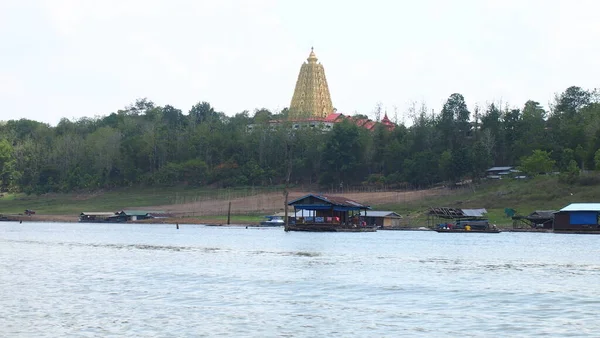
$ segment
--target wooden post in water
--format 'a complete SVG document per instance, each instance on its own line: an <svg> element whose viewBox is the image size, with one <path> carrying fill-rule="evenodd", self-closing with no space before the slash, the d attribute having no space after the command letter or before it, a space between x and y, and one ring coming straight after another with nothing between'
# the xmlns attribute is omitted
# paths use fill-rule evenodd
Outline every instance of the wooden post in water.
<svg viewBox="0 0 600 338"><path fill-rule="evenodd" d="M285 228L286 232L289 227L288 207L288 197L289 193L287 187L287 182L284 194L285 195L284 202L284 219L285 217L284 230Z"/></svg>
<svg viewBox="0 0 600 338"><path fill-rule="evenodd" d="M230 225L230 221L231 207L231 201L229 201L228 208L227 220L227 224Z"/></svg>

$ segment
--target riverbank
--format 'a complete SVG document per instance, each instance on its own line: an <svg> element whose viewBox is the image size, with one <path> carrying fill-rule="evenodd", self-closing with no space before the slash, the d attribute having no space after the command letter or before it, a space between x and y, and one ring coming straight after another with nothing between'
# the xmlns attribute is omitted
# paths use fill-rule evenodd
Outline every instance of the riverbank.
<svg viewBox="0 0 600 338"><path fill-rule="evenodd" d="M218 225L228 225L225 217L197 217L173 217L169 218L157 218L137 221L128 223L153 224L195 224ZM72 223L78 222L79 220L78 216L68 215L56 215L36 214L34 215L0 215L0 221L19 222L49 222ZM229 225L248 226L258 226L259 222L245 220L239 216L233 218Z"/></svg>
<svg viewBox="0 0 600 338"><path fill-rule="evenodd" d="M39 214L31 215L12 215L1 215L0 220L5 221L28 222L66 222L64 223L78 222L78 217L71 215L37 215Z"/></svg>
<svg viewBox="0 0 600 338"><path fill-rule="evenodd" d="M226 189L195 189L187 187L141 188L129 187L89 193L47 194L38 196L21 194L3 194L0 198L0 214L5 214L12 220L20 221L59 222L77 222L79 214L84 211L111 212L122 210L156 210L176 216L172 219L158 220L153 222L207 224L227 224L227 213L231 210L231 224L258 224L264 216L283 211L284 199L281 192L272 187L260 189L254 188ZM505 214L507 209L516 210L516 215L527 215L536 210L558 210L571 203L586 201L591 202L600 200L600 185L568 185L558 182L555 176L544 176L526 180L506 180L484 181L477 184L457 188L441 187L421 190L373 191L363 190L326 192L334 196L343 196L370 206L375 210L389 210L402 215L401 227L416 228L427 225L427 211L430 207L485 208L490 222L503 229L513 229L513 220ZM290 192L289 199L294 200L319 188L314 187ZM30 216L23 215L24 210L34 210L37 214ZM588 174L590 180L596 176ZM597 179L600 183L600 173Z"/></svg>

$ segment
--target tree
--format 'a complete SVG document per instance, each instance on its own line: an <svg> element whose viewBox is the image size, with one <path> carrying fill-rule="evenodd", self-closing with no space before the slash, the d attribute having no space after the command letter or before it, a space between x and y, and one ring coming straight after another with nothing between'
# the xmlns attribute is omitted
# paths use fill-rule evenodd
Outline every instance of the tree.
<svg viewBox="0 0 600 338"><path fill-rule="evenodd" d="M481 131L480 140L482 140L490 153L495 155L492 161L497 164L501 164L506 161L506 154L502 114L500 110L493 103L488 106L486 111L481 118Z"/></svg>
<svg viewBox="0 0 600 338"><path fill-rule="evenodd" d="M575 153L576 158L580 161L582 171L583 170L585 170L585 160L586 152L582 145L580 144L576 146Z"/></svg>
<svg viewBox="0 0 600 338"><path fill-rule="evenodd" d="M452 168L452 153L450 150L446 150L440 155L438 163L439 167L440 177L444 180L450 180L451 176Z"/></svg>
<svg viewBox="0 0 600 338"><path fill-rule="evenodd" d="M456 182L462 181L463 177L471 171L472 165L470 157L468 151L468 149L464 147L456 148L452 153L451 164L450 178Z"/></svg>
<svg viewBox="0 0 600 338"><path fill-rule="evenodd" d="M513 163L516 159L529 153L529 151L519 151L518 146L518 142L523 136L520 127L521 113L520 109L510 109L506 108L503 113L503 130L505 153L506 151L504 162L508 164Z"/></svg>
<svg viewBox="0 0 600 338"><path fill-rule="evenodd" d="M564 148L561 155L559 164L558 169L561 171L566 171L572 161L574 161L575 157L575 153L572 149L568 148Z"/></svg>
<svg viewBox="0 0 600 338"><path fill-rule="evenodd" d="M559 178L560 181L565 183L572 184L577 180L577 178L580 174L580 170L575 160L571 160L568 165L566 169L560 173Z"/></svg>
<svg viewBox="0 0 600 338"><path fill-rule="evenodd" d="M184 125L185 121L184 117L181 110L173 107L167 104L162 110L162 119L166 125L172 129L176 129L180 128Z"/></svg>
<svg viewBox="0 0 600 338"><path fill-rule="evenodd" d="M600 170L600 149L599 149L595 152L594 159L595 169L598 170Z"/></svg>
<svg viewBox="0 0 600 338"><path fill-rule="evenodd" d="M132 115L135 116L143 114L152 109L156 107L154 103L146 98L140 98L142 99L137 99L135 103L130 105L125 108L127 110L125 110L128 115Z"/></svg>
<svg viewBox="0 0 600 338"><path fill-rule="evenodd" d="M352 182L358 175L364 148L360 141L359 127L346 120L336 124L328 135L323 152L322 165L323 172L321 178L321 183L328 184L332 183L337 185L344 182Z"/></svg>
<svg viewBox="0 0 600 338"><path fill-rule="evenodd" d="M521 158L521 163L520 170L531 176L535 176L551 172L556 162L550 158L550 153L538 149L533 151L533 154L527 157Z"/></svg>
<svg viewBox="0 0 600 338"><path fill-rule="evenodd" d="M193 124L201 124L209 120L216 118L218 115L212 107L208 102L203 101L203 102L198 103L191 108L189 112L189 117Z"/></svg>
<svg viewBox="0 0 600 338"><path fill-rule="evenodd" d="M556 97L555 100L556 101L554 109L559 114L564 114L571 117L577 113L580 109L584 107L590 103L592 98L592 94L588 91L576 86L572 86L564 90L566 91Z"/></svg>
<svg viewBox="0 0 600 338"><path fill-rule="evenodd" d="M485 174L485 170L493 163L492 154L486 142L482 140L478 140L474 145L472 149L471 156L471 173L473 178L477 178Z"/></svg>
<svg viewBox="0 0 600 338"><path fill-rule="evenodd" d="M468 110L464 98L461 94L453 93L448 99L444 105L441 114L438 126L442 134L442 146L449 147L453 150L454 149L463 146L467 143L466 139L470 132L471 128L469 121L470 112Z"/></svg>
<svg viewBox="0 0 600 338"><path fill-rule="evenodd" d="M363 119L367 120L370 118L367 115L363 114L362 114L357 113L352 116L355 119Z"/></svg>
<svg viewBox="0 0 600 338"><path fill-rule="evenodd" d="M531 152L532 150L547 147L546 132L546 120L545 122L546 113L539 103L531 100L530 100L525 103L520 119L517 124L517 137L515 140L515 151L519 154L526 154Z"/></svg>
<svg viewBox="0 0 600 338"><path fill-rule="evenodd" d="M268 110L264 108L260 109L257 109L255 112L253 119L254 119L254 123L266 123L270 120L272 119L272 113Z"/></svg>
<svg viewBox="0 0 600 338"><path fill-rule="evenodd" d="M14 172L14 164L13 153L14 151L12 146L5 138L0 141L0 191L7 191L12 183L12 176Z"/></svg>

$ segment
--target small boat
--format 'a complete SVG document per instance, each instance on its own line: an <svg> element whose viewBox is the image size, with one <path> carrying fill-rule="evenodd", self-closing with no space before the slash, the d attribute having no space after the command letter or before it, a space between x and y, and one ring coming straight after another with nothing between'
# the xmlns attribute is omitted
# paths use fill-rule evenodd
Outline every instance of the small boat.
<svg viewBox="0 0 600 338"><path fill-rule="evenodd" d="M267 227L271 227L284 226L285 224L284 218L280 216L265 216L266 220L260 222L260 226Z"/></svg>

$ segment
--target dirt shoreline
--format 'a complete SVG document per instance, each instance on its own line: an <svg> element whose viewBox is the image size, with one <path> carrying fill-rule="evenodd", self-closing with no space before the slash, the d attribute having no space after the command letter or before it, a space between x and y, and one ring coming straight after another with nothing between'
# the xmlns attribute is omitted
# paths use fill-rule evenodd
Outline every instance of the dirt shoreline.
<svg viewBox="0 0 600 338"><path fill-rule="evenodd" d="M0 217L0 221L19 222L45 222L68 223L75 223L79 221L78 216L68 215L50 215L36 214L31 216L25 215L5 215ZM174 217L176 218L168 218L145 220L130 222L127 223L154 224L194 224L217 225L221 225L228 226L222 219L198 219L190 217L180 218ZM236 225L241 226L255 226L259 224L257 223L248 222L243 224L229 224L230 227Z"/></svg>
<svg viewBox="0 0 600 338"><path fill-rule="evenodd" d="M4 221L29 222L78 222L78 216L68 215L41 215L37 214L33 215L13 215L9 214L7 215L3 215Z"/></svg>
<svg viewBox="0 0 600 338"><path fill-rule="evenodd" d="M131 207L130 209L143 210L160 210L175 217L164 219L154 219L148 223L183 224L209 224L213 225L226 223L224 216L231 210L232 214L240 215L257 214L267 215L273 213L283 211L283 198L280 192L274 192L230 199L213 199L182 203L162 205L152 205ZM408 191L364 192L350 192L342 194L331 194L335 196L343 196L370 205L399 203L423 199L428 197L449 194L446 189L429 189L428 190ZM79 213L66 215L50 214L44 214L39 212L31 216L22 214L10 214L0 215L0 220L23 222L79 222ZM289 197L291 201L307 194L307 192L299 191L291 191ZM245 222L241 225L257 225L259 223ZM125 206L119 210L126 210L129 208ZM112 211L110 210L94 210L98 211Z"/></svg>

